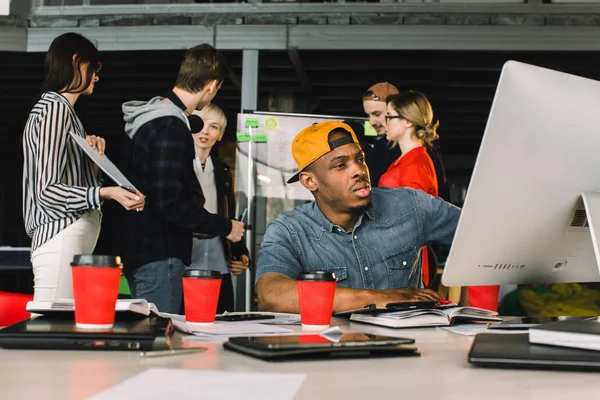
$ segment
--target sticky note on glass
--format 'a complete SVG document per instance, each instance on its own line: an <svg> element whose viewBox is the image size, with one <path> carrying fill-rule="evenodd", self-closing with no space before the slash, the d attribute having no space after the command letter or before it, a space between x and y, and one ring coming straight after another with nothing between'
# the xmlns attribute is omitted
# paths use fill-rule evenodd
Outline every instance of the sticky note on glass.
<svg viewBox="0 0 600 400"><path fill-rule="evenodd" d="M364 132L365 136L377 136L377 132L373 126L371 125L369 121L365 121L364 124Z"/></svg>
<svg viewBox="0 0 600 400"><path fill-rule="evenodd" d="M278 122L276 117L269 117L264 119L264 125L267 131L268 130L277 130L278 126Z"/></svg>
<svg viewBox="0 0 600 400"><path fill-rule="evenodd" d="M237 135L237 141L240 142L249 142L251 137L249 132L237 132L236 137Z"/></svg>
<svg viewBox="0 0 600 400"><path fill-rule="evenodd" d="M259 126L259 119L257 118L246 118L245 123L245 127L250 128L258 128Z"/></svg>
<svg viewBox="0 0 600 400"><path fill-rule="evenodd" d="M267 141L267 134L265 133L256 133L254 136L254 142L257 143L266 143Z"/></svg>

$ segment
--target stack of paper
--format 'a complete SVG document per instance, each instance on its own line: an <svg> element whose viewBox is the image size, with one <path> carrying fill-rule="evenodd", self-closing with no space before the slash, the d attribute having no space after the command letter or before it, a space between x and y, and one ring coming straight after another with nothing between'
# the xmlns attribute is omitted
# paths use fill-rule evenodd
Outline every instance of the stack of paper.
<svg viewBox="0 0 600 400"><path fill-rule="evenodd" d="M308 334L313 335L318 334L322 335L335 342L341 337L342 331L338 326L331 327L320 332L310 331L302 331L299 326L294 326L287 328L260 323L238 322L217 322L213 325L202 326L186 323L182 316L177 316L171 320L175 328L190 335L183 338L184 341L198 341L224 343L231 337L268 336L301 335Z"/></svg>
<svg viewBox="0 0 600 400"><path fill-rule="evenodd" d="M194 335L185 338L185 340L198 340L212 342L226 342L230 336L261 336L290 334L295 331L292 329L284 328L256 322L257 321L231 322L216 322L212 325L199 325L186 323L184 315L172 314L164 314L162 315L171 319L174 327L182 332Z"/></svg>
<svg viewBox="0 0 600 400"><path fill-rule="evenodd" d="M277 334L292 333L293 329L283 328L277 326L262 324L254 324L234 322L215 322L214 325L199 325L182 321L176 319L172 319L173 325L182 332L189 333L193 335L233 336L255 336L263 334Z"/></svg>

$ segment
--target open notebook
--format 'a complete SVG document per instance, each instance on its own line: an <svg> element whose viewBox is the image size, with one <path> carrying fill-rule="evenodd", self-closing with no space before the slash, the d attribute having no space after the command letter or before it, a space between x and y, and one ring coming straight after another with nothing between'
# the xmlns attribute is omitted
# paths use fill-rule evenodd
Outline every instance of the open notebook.
<svg viewBox="0 0 600 400"><path fill-rule="evenodd" d="M73 318L75 308L73 299L63 299L52 302L38 301L29 301L26 306L26 311L30 313L41 314L45 316L59 318ZM160 316L161 314L153 303L149 303L144 299L118 299L115 307L117 315L142 316L147 316L152 313Z"/></svg>
<svg viewBox="0 0 600 400"><path fill-rule="evenodd" d="M360 313L351 315L350 320L360 322L395 328L423 327L438 326L448 326L458 321L471 323L480 322L499 322L503 320L498 317L496 312L473 307L453 307L451 308L440 308L413 310L383 313L366 314Z"/></svg>

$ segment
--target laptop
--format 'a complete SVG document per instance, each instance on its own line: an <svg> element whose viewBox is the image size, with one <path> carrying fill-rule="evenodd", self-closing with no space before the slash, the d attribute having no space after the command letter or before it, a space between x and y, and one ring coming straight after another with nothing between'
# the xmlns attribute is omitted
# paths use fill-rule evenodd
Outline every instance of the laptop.
<svg viewBox="0 0 600 400"><path fill-rule="evenodd" d="M147 318L123 321L115 321L113 328L105 330L86 330L76 328L74 321L47 318L42 316L20 322L0 330L0 347L8 349L37 349L60 350L133 350L142 351L170 349L173 329L170 319L152 316Z"/></svg>
<svg viewBox="0 0 600 400"><path fill-rule="evenodd" d="M600 370L600 352L542 345L530 344L527 333L519 334L503 334L481 333L476 336L468 356L468 361L473 364L484 367L509 368L571 370L583 370L596 371Z"/></svg>

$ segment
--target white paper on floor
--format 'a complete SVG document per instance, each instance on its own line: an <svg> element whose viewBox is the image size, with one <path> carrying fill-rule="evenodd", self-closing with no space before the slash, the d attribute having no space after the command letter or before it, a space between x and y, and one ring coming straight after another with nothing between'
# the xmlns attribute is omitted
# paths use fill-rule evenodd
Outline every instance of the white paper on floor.
<svg viewBox="0 0 600 400"><path fill-rule="evenodd" d="M304 374L256 373L188 370L182 369L151 368L120 383L90 398L90 400L111 400L115 399L140 400L161 400L177 398L197 398L205 400L220 399L267 400L292 400L299 389L306 375Z"/></svg>

